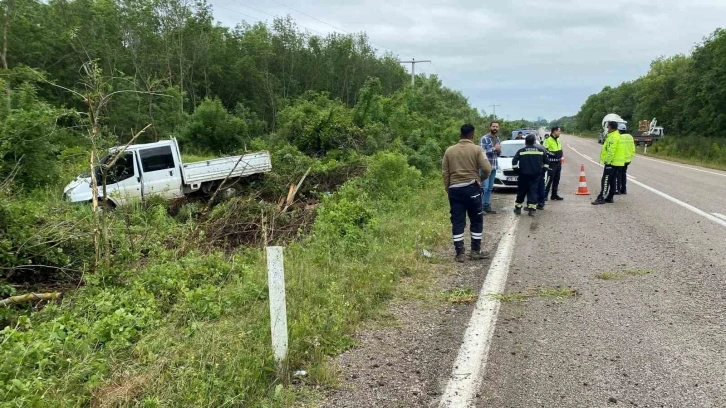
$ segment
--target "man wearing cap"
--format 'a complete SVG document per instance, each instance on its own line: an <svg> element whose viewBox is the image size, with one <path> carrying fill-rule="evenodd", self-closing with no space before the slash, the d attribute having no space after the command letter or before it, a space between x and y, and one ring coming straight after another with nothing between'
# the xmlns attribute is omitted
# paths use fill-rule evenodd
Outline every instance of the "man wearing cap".
<svg viewBox="0 0 726 408"><path fill-rule="evenodd" d="M601 181L601 191L596 200L591 203L594 205L598 205L614 202L613 197L615 189L616 178L624 164L624 158L622 146L620 144L620 134L618 130L618 123L614 121L610 121L607 125L607 134L601 151L600 164L604 165L603 175Z"/></svg>
<svg viewBox="0 0 726 408"><path fill-rule="evenodd" d="M620 142L624 156L624 166L621 168L616 181L615 195L623 194L623 195L627 194L626 183L627 185L627 173L628 167L635 155L635 144L632 135L628 133L626 124L620 123L618 127L620 135Z"/></svg>

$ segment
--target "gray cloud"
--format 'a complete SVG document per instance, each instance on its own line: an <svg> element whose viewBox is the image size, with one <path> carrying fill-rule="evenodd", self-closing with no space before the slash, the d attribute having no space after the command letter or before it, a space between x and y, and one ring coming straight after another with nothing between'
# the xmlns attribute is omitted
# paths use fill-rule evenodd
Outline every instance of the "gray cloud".
<svg viewBox="0 0 726 408"><path fill-rule="evenodd" d="M646 73L650 62L658 56L689 52L693 46L724 22L726 0L607 0L525 0L397 1L369 0L342 2L329 0L232 0L212 0L211 3L269 22L271 17L250 7L278 16L290 15L302 26L324 33L337 31L327 25L284 6L280 3L350 32L365 31L374 45L383 52L386 47L404 58L431 59L433 64L417 64L417 71L440 75L446 86L462 91L476 107L487 110L492 103L501 104L496 113L518 117L535 118L539 116L554 118L575 113L586 97L608 85L615 85ZM231 26L250 18L217 7L214 15L221 23Z"/></svg>

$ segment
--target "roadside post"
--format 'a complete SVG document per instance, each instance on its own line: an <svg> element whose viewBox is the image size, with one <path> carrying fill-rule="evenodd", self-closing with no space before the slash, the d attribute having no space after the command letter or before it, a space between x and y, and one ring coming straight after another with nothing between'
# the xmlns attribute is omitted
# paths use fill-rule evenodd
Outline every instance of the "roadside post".
<svg viewBox="0 0 726 408"><path fill-rule="evenodd" d="M288 348L288 337L286 307L283 253L283 247L279 246L268 246L266 248L268 275L269 301L271 326L271 332L273 353L277 368L278 377L282 379L284 374Z"/></svg>

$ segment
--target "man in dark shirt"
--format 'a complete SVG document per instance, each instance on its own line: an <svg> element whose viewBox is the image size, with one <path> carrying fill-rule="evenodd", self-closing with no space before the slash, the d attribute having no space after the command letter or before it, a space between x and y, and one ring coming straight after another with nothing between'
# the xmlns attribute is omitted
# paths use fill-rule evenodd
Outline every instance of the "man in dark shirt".
<svg viewBox="0 0 726 408"><path fill-rule="evenodd" d="M535 146L535 135L528 135L525 140L525 147L517 151L512 161L512 167L518 174L518 183L517 196L515 202L515 214L521 214L523 204L525 196L527 197L527 210L530 216L534 216L536 211L538 198L537 187L543 171L549 167L549 159L545 152Z"/></svg>

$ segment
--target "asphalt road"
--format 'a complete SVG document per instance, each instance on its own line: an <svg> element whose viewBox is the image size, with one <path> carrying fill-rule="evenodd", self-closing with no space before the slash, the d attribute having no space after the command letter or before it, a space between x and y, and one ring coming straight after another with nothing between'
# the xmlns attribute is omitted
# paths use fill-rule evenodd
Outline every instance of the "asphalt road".
<svg viewBox="0 0 726 408"><path fill-rule="evenodd" d="M476 400L477 407L598 407L621 406L656 407L726 407L726 226L716 220L726 213L726 172L636 157L628 172L639 184L630 181L627 196L616 196L614 204L595 206L590 204L598 192L602 169L579 154L598 160L600 147L595 140L563 136L564 163L560 193L566 201L552 202L534 218L520 217L505 292L513 293L566 286L576 291L577 296L531 298L525 301L502 301L483 378ZM593 196L575 196L581 164L585 164L588 185Z"/></svg>

